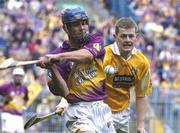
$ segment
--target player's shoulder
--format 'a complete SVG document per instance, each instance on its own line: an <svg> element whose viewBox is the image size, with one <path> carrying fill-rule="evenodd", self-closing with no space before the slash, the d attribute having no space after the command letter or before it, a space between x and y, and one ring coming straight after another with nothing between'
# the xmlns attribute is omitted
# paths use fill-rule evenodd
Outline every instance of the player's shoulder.
<svg viewBox="0 0 180 133"><path fill-rule="evenodd" d="M106 45L105 48L106 51L112 51L112 48L113 44L108 44L110 45Z"/></svg>
<svg viewBox="0 0 180 133"><path fill-rule="evenodd" d="M137 49L136 55L137 53L138 58L140 58L144 60L150 60L148 58L142 51L138 50Z"/></svg>
<svg viewBox="0 0 180 133"><path fill-rule="evenodd" d="M139 63L140 61L140 64L150 65L150 61L146 55L141 51L137 49L136 53L135 54L138 61Z"/></svg>
<svg viewBox="0 0 180 133"><path fill-rule="evenodd" d="M1 87L4 86L2 87L7 86L8 89L9 86L13 86L13 82L6 82L8 83L4 82L6 83L0 84Z"/></svg>
<svg viewBox="0 0 180 133"><path fill-rule="evenodd" d="M103 41L103 34L99 32L92 34L89 35L88 40L88 41L101 40Z"/></svg>
<svg viewBox="0 0 180 133"><path fill-rule="evenodd" d="M105 48L105 53L104 62L108 62L112 60L114 58L114 54L112 50L112 48L113 44L109 44L111 45L106 45Z"/></svg>
<svg viewBox="0 0 180 133"><path fill-rule="evenodd" d="M68 45L67 41L62 42L64 43L60 42L59 41L58 47L54 49L49 53L51 54L55 54L60 53L66 51L70 48L69 43Z"/></svg>
<svg viewBox="0 0 180 133"><path fill-rule="evenodd" d="M90 37L103 37L103 34L101 32L97 32L93 34L90 34Z"/></svg>
<svg viewBox="0 0 180 133"><path fill-rule="evenodd" d="M21 88L25 89L25 90L29 88L24 84L21 84Z"/></svg>

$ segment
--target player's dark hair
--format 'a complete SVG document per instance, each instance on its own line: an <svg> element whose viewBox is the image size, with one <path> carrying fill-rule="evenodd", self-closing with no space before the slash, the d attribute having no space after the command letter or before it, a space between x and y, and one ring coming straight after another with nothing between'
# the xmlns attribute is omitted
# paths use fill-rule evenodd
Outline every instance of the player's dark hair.
<svg viewBox="0 0 180 133"><path fill-rule="evenodd" d="M131 18L129 17L123 17L118 20L117 21L115 27L115 34L118 34L119 32L119 28L128 29L135 28L135 32L138 33L138 29L139 31L137 23Z"/></svg>

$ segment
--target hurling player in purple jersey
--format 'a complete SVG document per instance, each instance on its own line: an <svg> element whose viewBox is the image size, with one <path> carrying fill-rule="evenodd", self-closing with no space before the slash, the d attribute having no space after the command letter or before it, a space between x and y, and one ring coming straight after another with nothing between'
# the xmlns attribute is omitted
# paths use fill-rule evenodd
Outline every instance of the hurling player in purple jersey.
<svg viewBox="0 0 180 133"><path fill-rule="evenodd" d="M22 84L22 82L24 75L25 74L23 69L21 68L15 68L13 71L13 82L11 82L0 85L0 94L3 98L3 104L0 108L2 112L1 114L2 132L18 132L23 133L24 131L24 126L22 114L23 109L25 106L28 100L28 92L27 87Z"/></svg>
<svg viewBox="0 0 180 133"><path fill-rule="evenodd" d="M89 32L89 24L88 17L85 11L78 7L73 8L68 8L63 10L61 18L62 18L63 26L64 31L68 34L68 40L65 40L61 46L52 52L40 58L41 61L40 66L49 70L49 74L50 80L48 84L51 92L56 95L62 96L68 101L69 105L68 109L64 113L67 121L66 126L70 132L82 133L94 133L98 132L105 133L111 133L115 132L112 121L111 116L111 112L107 104L103 103L103 99L106 97L106 93L104 87L105 80L106 76L103 70L103 66L102 65L105 52L103 44L103 40L102 35L98 33L90 35ZM51 63L58 60L58 63Z"/></svg>

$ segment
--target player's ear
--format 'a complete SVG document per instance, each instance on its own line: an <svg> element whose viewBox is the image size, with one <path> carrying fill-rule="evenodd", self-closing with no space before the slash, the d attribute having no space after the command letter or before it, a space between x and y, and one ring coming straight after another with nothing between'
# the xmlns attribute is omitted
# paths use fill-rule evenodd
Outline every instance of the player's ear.
<svg viewBox="0 0 180 133"><path fill-rule="evenodd" d="M141 32L137 32L136 34L136 38L139 39L143 39L144 37L143 33Z"/></svg>
<svg viewBox="0 0 180 133"><path fill-rule="evenodd" d="M62 26L65 32L68 33L68 30L66 25L65 24Z"/></svg>

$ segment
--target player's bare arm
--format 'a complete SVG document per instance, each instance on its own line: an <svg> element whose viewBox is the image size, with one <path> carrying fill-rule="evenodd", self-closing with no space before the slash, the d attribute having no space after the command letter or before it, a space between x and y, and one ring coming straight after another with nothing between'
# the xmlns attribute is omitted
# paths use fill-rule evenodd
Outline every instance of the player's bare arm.
<svg viewBox="0 0 180 133"><path fill-rule="evenodd" d="M57 54L52 54L54 55L50 54L49 54L45 56L51 58L48 60L58 60L62 61L67 60L79 63L86 63L92 61L93 57L93 54L89 51L86 49L82 49L78 50L70 52L66 52Z"/></svg>
<svg viewBox="0 0 180 133"><path fill-rule="evenodd" d="M147 101L146 97L137 97L136 100L136 105L137 119L137 129L138 133L146 133L145 129L144 128L144 122L147 109Z"/></svg>
<svg viewBox="0 0 180 133"><path fill-rule="evenodd" d="M54 90L58 91L55 93L58 93L60 96L65 97L69 94L69 90L67 85L63 78L62 77L59 73L56 66L54 65L53 64L50 68L51 74L52 78L51 76L52 79L50 83L48 84L50 88L51 88L53 84L53 90Z"/></svg>

